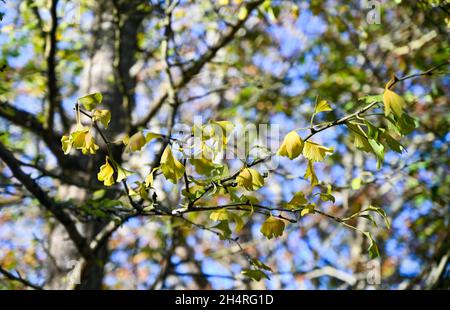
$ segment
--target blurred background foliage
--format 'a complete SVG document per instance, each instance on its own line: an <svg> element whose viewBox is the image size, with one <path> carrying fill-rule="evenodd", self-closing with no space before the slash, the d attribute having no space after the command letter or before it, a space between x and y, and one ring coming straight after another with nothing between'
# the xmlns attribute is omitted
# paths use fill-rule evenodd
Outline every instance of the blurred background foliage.
<svg viewBox="0 0 450 310"><path fill-rule="evenodd" d="M380 257L371 262L367 253L367 239L326 218L314 216L303 217L297 224L289 224L281 238L266 240L259 232L264 217L255 216L237 236L246 252L271 267L270 280L252 281L239 274L247 261L235 244L221 240L215 235L172 219L135 217L110 237L108 254L93 286L108 289L191 288L387 289L448 288L450 283L449 200L450 183L449 168L449 94L448 64L435 74L407 80L396 86L396 91L406 99L408 114L414 118L418 128L400 140L407 150L401 154L387 152L382 169L377 170L375 157L356 149L346 127L335 127L318 135L318 142L335 149L334 154L315 167L323 187L331 183L336 202L322 202L319 207L336 216L344 217L370 205L382 207L392 221L391 229L372 227L361 217L352 224L361 229L371 231L380 248ZM199 1L181 0L173 10L168 58L176 80L190 76L176 91L180 104L175 121L191 124L195 115L214 120L228 120L236 124L255 123L282 124L283 135L296 128L308 127L317 95L331 103L333 111L316 116L316 122L331 121L362 107L361 97L380 94L393 74L400 77L422 71L449 61L450 4L446 1L379 1L380 24L369 24L364 1L262 1L248 13L244 8L251 2L235 0ZM64 161L54 149L59 147L60 136L68 132L74 121L73 105L77 98L95 89L105 93L106 103L129 96L132 112L111 107L114 125L109 134L115 135L143 128L165 133L172 107L163 100L166 64L160 48L165 36L166 5L164 1L134 1L106 0L96 1L0 0L1 21L0 36L0 141L23 163L22 168L51 196L63 203L77 202L78 206L91 212L93 221L105 217L106 201L95 202L101 184L96 181L96 160L70 156ZM51 276L52 236L56 225L50 214L39 207L39 202L14 178L6 165L0 161L0 266L13 273L17 271L31 282L49 285ZM268 174L265 187L254 194L260 202L272 206L288 200L298 191L311 192L309 181L303 179L305 163L281 160L279 169ZM161 144L155 140L141 153L123 159L127 167L145 176ZM176 207L180 201L180 187L156 183L160 200ZM221 48L197 68L200 59L244 16L246 21ZM23 288L23 284L0 276L0 289ZM113 77L115 68L123 72L124 87ZM207 202L212 205L220 203L221 195L216 195ZM367 279L380 271L379 285ZM57 26L52 28L52 7L58 18ZM230 172L241 162L229 162ZM53 123L47 122L49 113L55 114ZM156 111L146 120L149 111Z"/></svg>

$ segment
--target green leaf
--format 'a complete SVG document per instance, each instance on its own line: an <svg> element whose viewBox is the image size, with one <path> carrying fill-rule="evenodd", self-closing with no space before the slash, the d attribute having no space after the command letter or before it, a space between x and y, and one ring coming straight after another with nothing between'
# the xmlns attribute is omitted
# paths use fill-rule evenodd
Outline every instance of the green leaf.
<svg viewBox="0 0 450 310"><path fill-rule="evenodd" d="M259 281L264 278L270 280L270 279L267 274L260 270L256 269L245 269L240 273L243 274L245 276L250 278L255 281Z"/></svg>
<svg viewBox="0 0 450 310"><path fill-rule="evenodd" d="M377 159L377 165L378 169L380 168L384 160L384 146L380 143L377 141L373 139L369 139L368 141L369 143L372 148L374 154L376 155Z"/></svg>
<svg viewBox="0 0 450 310"><path fill-rule="evenodd" d="M379 214L383 219L387 228L389 229L390 227L390 221L386 213L382 208L371 205L366 209L363 211L373 211Z"/></svg>
<svg viewBox="0 0 450 310"><path fill-rule="evenodd" d="M394 151L398 153L402 153L405 149L402 144L401 144L395 139L390 135L387 133L383 133L382 136L388 147Z"/></svg>
<svg viewBox="0 0 450 310"><path fill-rule="evenodd" d="M335 203L335 197L332 195L328 193L320 193L320 199L323 201L333 201L331 202Z"/></svg>
<svg viewBox="0 0 450 310"><path fill-rule="evenodd" d="M270 215L262 225L260 232L269 239L273 238L274 237L278 237L282 235L285 227L285 225L284 221L276 218Z"/></svg>
<svg viewBox="0 0 450 310"><path fill-rule="evenodd" d="M397 123L397 127L402 135L406 135L409 134L414 131L415 128L417 128L417 125L415 119L409 116L409 115L405 113L398 119Z"/></svg>
<svg viewBox="0 0 450 310"><path fill-rule="evenodd" d="M300 192L296 192L298 193L295 193L292 199L287 203L287 207L291 209L296 209L303 205L307 204L308 202L308 201L305 196L304 193Z"/></svg>
<svg viewBox="0 0 450 310"><path fill-rule="evenodd" d="M229 227L229 223L228 220L223 220L225 221L220 221L216 226L212 227L218 229L221 231L220 238L222 240L224 240L229 239L232 233Z"/></svg>
<svg viewBox="0 0 450 310"><path fill-rule="evenodd" d="M257 268L261 270L261 269L269 271L272 271L272 268L271 268L256 258L252 258L251 261L252 265L253 265Z"/></svg>
<svg viewBox="0 0 450 310"><path fill-rule="evenodd" d="M378 247L370 232L363 232L366 237L367 237L369 241L369 245L368 249L370 258L372 259L376 258L380 256Z"/></svg>
<svg viewBox="0 0 450 310"><path fill-rule="evenodd" d="M332 109L326 100L320 100L317 104L315 108L314 113L315 114L322 112L328 111L332 111Z"/></svg>
<svg viewBox="0 0 450 310"><path fill-rule="evenodd" d="M98 93L95 93L89 94L78 99L78 102L81 104L89 111L93 110L97 105L101 104L103 98L102 94L97 92Z"/></svg>

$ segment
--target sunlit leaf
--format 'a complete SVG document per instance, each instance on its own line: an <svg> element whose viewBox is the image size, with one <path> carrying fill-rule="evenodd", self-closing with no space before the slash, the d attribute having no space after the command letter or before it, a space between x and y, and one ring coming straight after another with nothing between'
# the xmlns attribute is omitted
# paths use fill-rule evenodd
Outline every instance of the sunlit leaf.
<svg viewBox="0 0 450 310"><path fill-rule="evenodd" d="M273 238L274 237L278 237L282 235L285 227L285 224L283 220L274 217L270 215L262 225L260 231L263 235L269 239Z"/></svg>
<svg viewBox="0 0 450 310"><path fill-rule="evenodd" d="M238 185L250 191L256 190L264 186L264 179L257 170L250 168L244 168L239 174L236 179Z"/></svg>
<svg viewBox="0 0 450 310"><path fill-rule="evenodd" d="M394 92L388 89L385 89L383 96L383 100L385 109L385 115L387 116L392 112L395 116L400 117L403 113L403 109L405 105L405 102L403 98Z"/></svg>
<svg viewBox="0 0 450 310"><path fill-rule="evenodd" d="M323 161L326 155L328 154L332 154L333 152L333 148L328 148L311 141L306 141L303 150L303 154L305 157L311 161Z"/></svg>
<svg viewBox="0 0 450 310"><path fill-rule="evenodd" d="M303 205L307 204L308 202L308 200L306 198L304 193L302 192L297 192L293 197L287 204L288 207L294 209L296 209Z"/></svg>
<svg viewBox="0 0 450 310"><path fill-rule="evenodd" d="M317 104L315 108L314 113L315 114L322 112L328 111L332 111L332 109L331 107L326 100L320 100Z"/></svg>
<svg viewBox="0 0 450 310"><path fill-rule="evenodd" d="M94 110L94 111L92 115L92 120L95 121L99 121L102 123L105 128L107 128L110 122L111 118L111 114L109 110Z"/></svg>
<svg viewBox="0 0 450 310"><path fill-rule="evenodd" d="M147 142L146 138L143 133L140 131L133 135L129 138L126 144L125 151L125 153L129 153L138 151L142 149L146 144ZM125 139L124 142L125 144Z"/></svg>
<svg viewBox="0 0 450 310"><path fill-rule="evenodd" d="M313 161L308 161L307 167L305 172L304 177L306 179L310 179L311 186L314 186L318 184L319 182L319 181L315 173Z"/></svg>
<svg viewBox="0 0 450 310"><path fill-rule="evenodd" d="M106 157L106 162L100 167L100 171L97 175L98 180L103 182L105 186L110 186L114 184L114 177L113 179L114 170L109 161L109 159L110 158Z"/></svg>
<svg viewBox="0 0 450 310"><path fill-rule="evenodd" d="M278 155L287 157L291 159L298 157L301 153L303 149L303 142L299 135L294 131L290 131L285 137L277 153Z"/></svg>
<svg viewBox="0 0 450 310"><path fill-rule="evenodd" d="M176 184L178 180L182 177L185 171L185 167L178 160L174 158L172 151L169 145L165 148L165 149L162 155L160 163L161 169L162 172L166 179L175 184Z"/></svg>
<svg viewBox="0 0 450 310"><path fill-rule="evenodd" d="M90 111L94 109L97 105L101 104L103 98L102 94L97 92L98 93L95 93L89 94L78 99L78 102L83 105L86 109Z"/></svg>

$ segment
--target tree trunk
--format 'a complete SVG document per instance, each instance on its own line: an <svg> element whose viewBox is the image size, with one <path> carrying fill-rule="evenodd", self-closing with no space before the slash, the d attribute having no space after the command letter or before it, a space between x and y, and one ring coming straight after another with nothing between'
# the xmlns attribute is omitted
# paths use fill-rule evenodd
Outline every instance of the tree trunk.
<svg viewBox="0 0 450 310"><path fill-rule="evenodd" d="M128 132L131 120L131 111L134 104L134 97L135 81L129 74L130 69L135 62L137 32L144 16L143 10L137 10L138 4L146 4L143 0L126 1L112 0L95 1L94 11L96 15L93 27L89 59L86 63L80 89L79 96L94 92L102 92L104 106L111 111L112 119L106 134L112 139L121 133ZM46 286L50 289L66 289L68 282L68 277L81 257L63 227L59 224L54 224L50 233L48 245L48 277ZM81 273L78 289L101 289L104 272L104 266L107 261L108 255L107 243L95 254L95 259L87 261ZM79 178L89 184L97 182L97 175L99 168L105 161L105 153L99 152L98 156L87 157L80 154L80 161L86 162L85 171L69 171L72 175L77 174ZM72 186L61 186L58 195L65 200L72 199L82 204L89 197L86 190ZM89 241L105 224L104 220L90 223L79 223L78 228ZM121 162L121 147L114 147L113 152L116 161ZM102 143L97 139L98 145Z"/></svg>

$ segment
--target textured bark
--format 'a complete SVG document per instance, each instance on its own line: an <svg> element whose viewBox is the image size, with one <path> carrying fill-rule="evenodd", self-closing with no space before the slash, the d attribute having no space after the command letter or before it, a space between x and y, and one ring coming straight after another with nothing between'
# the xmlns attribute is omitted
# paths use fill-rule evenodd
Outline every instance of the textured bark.
<svg viewBox="0 0 450 310"><path fill-rule="evenodd" d="M131 110L134 104L133 96L135 85L134 79L130 77L129 70L135 61L136 43L136 34L144 16L143 12L137 9L137 4L145 4L146 0L126 1L101 0L95 2L94 10L96 17L93 25L91 53L86 63L79 94L80 96L92 92L101 92L104 97L104 105L112 112L112 119L107 134L111 138L121 133L128 131L131 119ZM79 253L61 225L55 224L50 233L48 245L48 277L46 286L50 289L63 289L67 287L68 276L75 265L81 258ZM79 289L101 289L104 272L104 266L108 257L107 242L99 249L94 258L87 261L81 275ZM84 163L84 169L76 171L72 170L68 172L74 174L89 184L97 181L97 173L100 166L105 161L105 153L100 152L97 156L91 157L86 162L86 156L80 155L79 160ZM61 186L58 195L66 200L71 199L81 203L89 197L86 190L72 186ZM106 223L100 221L88 223L78 223L78 228L89 242ZM121 161L119 148L114 148L113 152L116 160ZM120 18L116 13L120 11Z"/></svg>

